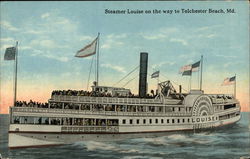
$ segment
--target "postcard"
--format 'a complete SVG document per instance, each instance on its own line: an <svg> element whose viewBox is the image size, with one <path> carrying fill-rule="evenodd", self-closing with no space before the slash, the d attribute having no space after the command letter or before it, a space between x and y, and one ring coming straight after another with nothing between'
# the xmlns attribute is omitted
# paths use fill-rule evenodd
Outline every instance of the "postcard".
<svg viewBox="0 0 250 159"><path fill-rule="evenodd" d="M249 110L249 3L245 1L211 1L207 2L157 1L72 1L6 2L0 2L1 11L0 24L1 28L0 43L1 47L0 68L1 73L0 86L0 158L134 158L245 158L249 157Z"/></svg>

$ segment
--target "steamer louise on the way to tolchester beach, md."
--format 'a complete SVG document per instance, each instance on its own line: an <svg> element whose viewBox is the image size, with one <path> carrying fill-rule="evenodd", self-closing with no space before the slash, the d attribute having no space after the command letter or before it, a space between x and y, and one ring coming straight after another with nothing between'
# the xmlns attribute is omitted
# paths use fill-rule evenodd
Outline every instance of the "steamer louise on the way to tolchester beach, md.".
<svg viewBox="0 0 250 159"><path fill-rule="evenodd" d="M165 135L170 131L182 131L187 130L196 131L206 129L211 129L235 123L241 119L239 102L234 95L222 94L206 94L201 88L202 83L200 83L200 89L196 90L190 89L187 93L183 93L181 85L179 86L177 91L169 80L162 82L158 82L157 90L148 93L147 88L147 83L148 53L140 52L139 79L139 88L138 95L133 95L129 89L116 87L100 86L98 80L98 73L96 82L94 82L91 91L77 90L56 90L52 92L51 97L47 103L40 103L31 101L27 102L15 101L14 106L10 107L9 146L11 148L30 147L69 144L81 141L108 141L142 137L153 137L159 135ZM99 45L99 34L98 37L91 43L77 52L76 57L84 57L96 55L97 59L97 65L98 67ZM202 67L202 60L197 63L182 67L182 74L187 75L193 72L198 67ZM159 77L159 71L155 71L151 76L153 78ZM228 79L224 82L236 82L235 79Z"/></svg>

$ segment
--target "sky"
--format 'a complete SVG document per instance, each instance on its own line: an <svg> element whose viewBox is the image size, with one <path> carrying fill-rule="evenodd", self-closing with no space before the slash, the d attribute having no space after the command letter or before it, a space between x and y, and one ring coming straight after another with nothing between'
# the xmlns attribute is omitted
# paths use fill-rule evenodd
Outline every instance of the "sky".
<svg viewBox="0 0 250 159"><path fill-rule="evenodd" d="M0 113L8 113L8 107L13 105L13 93L14 61L4 61L3 59L6 47L14 46L18 40L18 65L17 100L47 102L53 90L66 90L70 89L77 90L87 89L87 84L92 57L84 58L74 58L76 52L93 41L100 32L99 47L99 81L100 85L123 87L130 88L134 94L138 94L138 69L125 79L116 85L116 83L139 65L139 58L140 52L148 52L149 61L148 70L149 75L160 69L160 81L170 80L176 88L180 85L187 91L190 87L190 77L178 73L181 66L198 62L203 54L203 83L202 87L205 93L220 94L233 94L235 86L221 86L224 79L236 75L236 95L242 105L242 111L249 111L249 7L247 2L162 2L158 1L154 2L81 2L77 1L71 2L44 2L0 2L1 11L0 24L0 67L1 75ZM182 9L207 9L225 10L225 13L182 13ZM105 9L114 10L143 10L144 14L105 14ZM199 72L194 72L191 81L191 89L199 89ZM154 9L161 10L180 10L180 13L164 14L152 14ZM156 89L157 79L148 78L148 90ZM94 68L92 70L89 87L94 80ZM226 13L226 9L234 9L235 13ZM146 14L145 11L152 11Z"/></svg>

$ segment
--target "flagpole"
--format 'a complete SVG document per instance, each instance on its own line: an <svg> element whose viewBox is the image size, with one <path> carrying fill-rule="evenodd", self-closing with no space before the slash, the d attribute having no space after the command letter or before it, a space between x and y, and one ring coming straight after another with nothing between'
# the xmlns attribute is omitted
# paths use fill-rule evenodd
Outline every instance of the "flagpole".
<svg viewBox="0 0 250 159"><path fill-rule="evenodd" d="M157 80L157 91L159 94L159 75L160 75L159 73Z"/></svg>
<svg viewBox="0 0 250 159"><path fill-rule="evenodd" d="M15 77L14 92L14 104L12 105L15 105L16 101L17 87L17 71L18 57L18 40L16 43L15 59Z"/></svg>
<svg viewBox="0 0 250 159"><path fill-rule="evenodd" d="M96 68L97 66L97 72L96 70L97 75L96 73L97 87L99 84L99 40L100 42L99 37L100 33L98 31L98 41L97 46L98 44L97 50L98 48L97 53L97 64Z"/></svg>
<svg viewBox="0 0 250 159"><path fill-rule="evenodd" d="M189 86L190 84L190 88L189 93L191 90L191 83L192 77L192 73L191 71L190 79L189 84L190 82Z"/></svg>
<svg viewBox="0 0 250 159"><path fill-rule="evenodd" d="M200 71L201 69L200 76L200 90L202 90L202 76L203 62L203 55L201 55L201 67Z"/></svg>
<svg viewBox="0 0 250 159"><path fill-rule="evenodd" d="M235 77L234 90L234 96L236 100L236 75L235 73Z"/></svg>

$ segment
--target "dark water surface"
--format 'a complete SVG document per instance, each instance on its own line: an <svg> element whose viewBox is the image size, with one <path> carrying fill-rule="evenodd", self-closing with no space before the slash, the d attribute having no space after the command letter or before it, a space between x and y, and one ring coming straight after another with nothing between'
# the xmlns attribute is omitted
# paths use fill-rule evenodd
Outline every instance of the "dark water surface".
<svg viewBox="0 0 250 159"><path fill-rule="evenodd" d="M92 141L84 142L79 142L71 145L43 148L36 148L16 149L12 150L8 149L8 128L9 116L0 114L0 152L3 158L20 159L47 159L51 158L60 159L64 158L70 159L87 158L105 158L109 159L113 158L132 159L145 159L150 158L154 159L173 158L186 158L190 159L201 158L219 158L224 159L229 158L238 159L242 156L250 155L250 140L249 121L250 113L242 113L242 117L240 121L230 127L226 127L214 130L199 132L200 133L188 132L184 132L166 133L165 137L146 138L130 139L121 141L109 142L96 142Z"/></svg>

